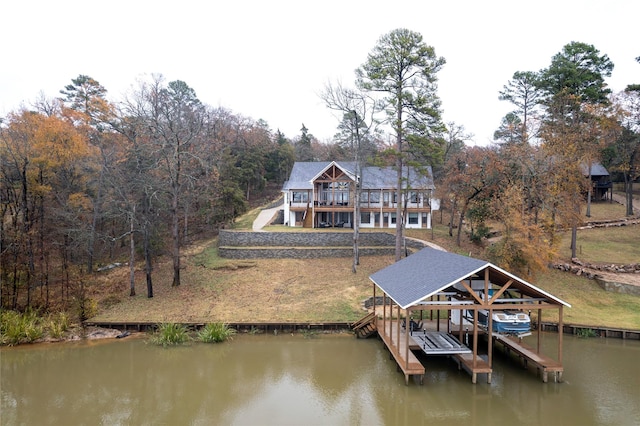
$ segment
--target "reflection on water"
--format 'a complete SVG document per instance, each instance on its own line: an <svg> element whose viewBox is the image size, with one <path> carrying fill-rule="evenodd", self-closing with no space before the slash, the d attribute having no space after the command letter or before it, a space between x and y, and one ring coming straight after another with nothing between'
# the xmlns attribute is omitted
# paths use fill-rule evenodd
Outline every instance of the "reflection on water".
<svg viewBox="0 0 640 426"><path fill-rule="evenodd" d="M499 352L495 353L492 383L487 385L482 375L474 386L469 375L458 370L448 358L427 358L424 387L413 382L408 386L378 339L358 340L347 334L305 338L300 335L238 335L232 342L210 345L195 343L187 347L163 348L146 344L144 339L134 338L107 342L51 344L0 349L1 399L0 425L73 425L77 424L194 425L285 425L289 424L442 425L627 425L640 424L640 342L566 337L564 347L565 383L543 383L533 372L523 370L518 363ZM556 335L550 334L543 339L544 353L555 354Z"/></svg>

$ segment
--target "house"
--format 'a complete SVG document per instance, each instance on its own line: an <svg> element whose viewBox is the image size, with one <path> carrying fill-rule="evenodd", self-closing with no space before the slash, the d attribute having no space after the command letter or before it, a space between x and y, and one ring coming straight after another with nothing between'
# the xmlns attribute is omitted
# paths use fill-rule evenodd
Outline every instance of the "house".
<svg viewBox="0 0 640 426"><path fill-rule="evenodd" d="M396 209L398 200L396 192L397 172L392 168L363 166L360 175L356 176L356 162L330 162L295 162L289 179L284 185L282 191L284 195L284 222L286 226L315 228L332 227L352 227L354 223L354 206L356 183L361 182L360 202L360 228L396 228ZM405 228L430 228L431 220L431 205L434 188L431 167L426 168L428 176L418 173L414 168L405 168L405 176L406 200L403 204L407 215Z"/></svg>
<svg viewBox="0 0 640 426"><path fill-rule="evenodd" d="M603 201L612 199L613 189L612 181L611 181L609 173L605 167L597 161L589 164L583 163L579 166L584 177L591 178L592 192L593 201Z"/></svg>

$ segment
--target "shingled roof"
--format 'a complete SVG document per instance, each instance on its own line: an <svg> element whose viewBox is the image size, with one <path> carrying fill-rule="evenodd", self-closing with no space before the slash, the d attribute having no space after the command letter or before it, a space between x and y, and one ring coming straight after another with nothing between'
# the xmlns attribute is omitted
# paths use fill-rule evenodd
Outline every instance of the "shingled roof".
<svg viewBox="0 0 640 426"><path fill-rule="evenodd" d="M490 281L495 284L504 285L507 281L512 280L511 288L519 290L531 297L538 297L546 299L551 303L571 306L567 303L525 281L486 261L430 248L425 248L371 275L370 279L379 287L397 304L403 309L407 308L443 291L457 283L474 276L488 268ZM476 278L483 278L482 274Z"/></svg>
<svg viewBox="0 0 640 426"><path fill-rule="evenodd" d="M609 176L610 175L606 168L602 164L598 162L593 162L590 166L591 169L589 174L589 165L585 163L581 163L580 166L581 171L584 176L588 176L590 175L593 177Z"/></svg>
<svg viewBox="0 0 640 426"><path fill-rule="evenodd" d="M288 181L283 186L283 191L294 190L311 190L313 187L313 179L334 163L350 175L355 175L356 163L346 161L334 162L327 161L323 162L295 162ZM391 167L384 168L380 167L367 166L362 168L360 175L361 177L362 189L392 189L396 187L397 183L397 172ZM434 189L431 168L427 167L428 177L419 173L413 168L407 168L405 173L408 177L409 187L419 189Z"/></svg>

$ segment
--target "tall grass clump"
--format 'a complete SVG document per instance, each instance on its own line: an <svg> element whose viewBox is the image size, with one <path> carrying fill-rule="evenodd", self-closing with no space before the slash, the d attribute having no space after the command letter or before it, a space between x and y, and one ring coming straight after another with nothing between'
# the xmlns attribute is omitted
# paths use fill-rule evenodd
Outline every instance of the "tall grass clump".
<svg viewBox="0 0 640 426"><path fill-rule="evenodd" d="M2 344L15 345L22 343L31 343L43 337L44 335L44 329L36 311L29 311L22 313L2 310L0 313L0 341Z"/></svg>
<svg viewBox="0 0 640 426"><path fill-rule="evenodd" d="M186 343L189 339L187 327L181 324L171 323L162 323L158 325L157 330L152 337L151 340L152 344L161 345L164 347L174 345L178 345Z"/></svg>
<svg viewBox="0 0 640 426"><path fill-rule="evenodd" d="M232 339L235 334L236 334L236 330L223 323L209 323L197 333L197 336L200 341L206 343L217 343Z"/></svg>
<svg viewBox="0 0 640 426"><path fill-rule="evenodd" d="M46 327L51 338L58 339L62 338L65 332L69 329L70 325L69 315L65 312L61 312L49 315L46 320Z"/></svg>

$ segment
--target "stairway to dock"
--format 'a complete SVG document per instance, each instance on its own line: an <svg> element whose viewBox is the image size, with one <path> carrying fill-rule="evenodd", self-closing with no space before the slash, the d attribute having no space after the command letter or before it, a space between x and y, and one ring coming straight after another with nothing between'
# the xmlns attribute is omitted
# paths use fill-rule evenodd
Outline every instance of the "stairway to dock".
<svg viewBox="0 0 640 426"><path fill-rule="evenodd" d="M372 336L377 333L376 318L375 313L373 312L362 318L351 325L351 329L355 332L357 338L367 338Z"/></svg>

